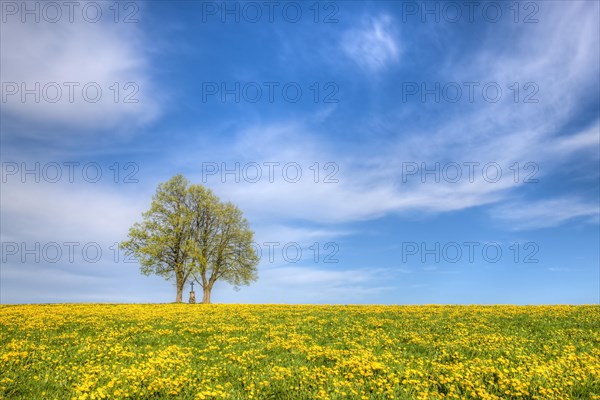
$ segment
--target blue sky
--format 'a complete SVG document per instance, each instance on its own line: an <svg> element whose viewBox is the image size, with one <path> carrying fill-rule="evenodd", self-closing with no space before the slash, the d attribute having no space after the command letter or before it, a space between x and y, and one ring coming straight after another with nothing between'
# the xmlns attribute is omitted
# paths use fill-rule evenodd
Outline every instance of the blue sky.
<svg viewBox="0 0 600 400"><path fill-rule="evenodd" d="M157 185L178 173L213 189L222 199L236 203L249 219L262 254L258 282L237 291L223 283L214 289L213 301L231 303L378 303L389 304L476 303L486 304L595 303L600 302L599 167L600 138L599 3L594 1L482 2L472 8L462 2L261 2L78 2L72 10L33 2L2 2L1 44L2 267L0 302L5 303L70 302L170 302L176 293L172 282L140 275L136 263L123 259L114 246L148 206Z"/></svg>

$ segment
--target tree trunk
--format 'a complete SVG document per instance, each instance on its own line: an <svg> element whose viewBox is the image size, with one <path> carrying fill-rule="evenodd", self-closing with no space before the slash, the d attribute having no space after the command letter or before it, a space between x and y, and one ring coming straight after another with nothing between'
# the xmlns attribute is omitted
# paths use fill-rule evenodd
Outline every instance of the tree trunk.
<svg viewBox="0 0 600 400"><path fill-rule="evenodd" d="M184 285L177 284L177 290L176 301L177 303L181 303L182 302L183 286Z"/></svg>
<svg viewBox="0 0 600 400"><path fill-rule="evenodd" d="M202 303L205 304L210 304L211 300L210 301L211 292L211 288L207 287L206 286L203 290L203 298Z"/></svg>

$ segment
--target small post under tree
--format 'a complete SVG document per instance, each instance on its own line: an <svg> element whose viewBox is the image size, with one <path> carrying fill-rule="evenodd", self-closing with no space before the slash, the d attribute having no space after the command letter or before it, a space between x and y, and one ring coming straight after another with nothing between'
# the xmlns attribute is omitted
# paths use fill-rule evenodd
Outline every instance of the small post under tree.
<svg viewBox="0 0 600 400"><path fill-rule="evenodd" d="M194 304L196 303L196 299L194 289L194 283L192 280L191 284L191 288L189 300L189 304Z"/></svg>

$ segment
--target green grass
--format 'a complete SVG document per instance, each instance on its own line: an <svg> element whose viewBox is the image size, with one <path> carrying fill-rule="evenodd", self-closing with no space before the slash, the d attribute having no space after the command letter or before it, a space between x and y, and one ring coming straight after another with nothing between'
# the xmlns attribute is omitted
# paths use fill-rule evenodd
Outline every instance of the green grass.
<svg viewBox="0 0 600 400"><path fill-rule="evenodd" d="M87 399L110 398L152 399L164 398L297 399L409 399L413 398L502 399L600 399L600 306L288 306L266 305L68 305L1 306L0 395L2 399Z"/></svg>

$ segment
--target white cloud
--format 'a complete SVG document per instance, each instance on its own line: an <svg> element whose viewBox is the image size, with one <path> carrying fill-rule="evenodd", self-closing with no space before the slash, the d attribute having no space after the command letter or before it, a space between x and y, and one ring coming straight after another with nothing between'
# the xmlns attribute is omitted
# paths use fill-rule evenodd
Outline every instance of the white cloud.
<svg viewBox="0 0 600 400"><path fill-rule="evenodd" d="M79 259L73 264L62 262L62 264L35 263L30 260L28 263L21 263L13 257L8 257L8 262L2 265L2 278L0 282L0 303L36 303L81 301L88 302L116 302L120 303L129 302L169 302L174 300L174 291L172 284L157 276L145 277L140 276L137 264L116 263L111 260L104 260L97 263L87 263Z"/></svg>
<svg viewBox="0 0 600 400"><path fill-rule="evenodd" d="M533 229L553 227L575 219L581 219L588 222L598 223L600 212L600 206L596 203L589 202L576 197L568 196L558 198L535 201L529 201L513 202L501 205L493 210L494 217L508 222L512 228L517 230L526 229Z"/></svg>
<svg viewBox="0 0 600 400"><path fill-rule="evenodd" d="M275 243L280 243L279 247L288 244L296 244L304 248L308 247L317 242L322 246L325 242L333 241L339 238L353 234L354 232L347 230L327 228L321 227L320 225L307 227L300 227L281 224L269 224L254 223L250 226L256 232L254 242L258 244L262 247L266 242Z"/></svg>
<svg viewBox="0 0 600 400"><path fill-rule="evenodd" d="M213 188L220 197L238 204L251 221L261 221L256 227L260 237L271 239L280 235L296 242L302 238L307 242L311 240L311 236L331 239L348 234L347 230L326 225L373 219L392 213L442 213L508 201L531 171L522 169L528 161L544 165L532 178L539 179L551 174L552 170L579 152L588 148L594 140L594 129L586 129L581 133L549 140L543 126L539 131L521 130L513 135L494 137L473 143L470 137L458 131L464 127L460 123L449 136L445 128L427 136L414 134L380 152L332 147L329 142L318 137L316 131L298 121L248 127L237 134L225 153L218 153L213 150L219 146L209 143L203 137L202 150L177 154L177 163L194 182L203 182ZM416 161L420 169L423 161L429 169L437 162L442 169L447 161L461 164L462 177L457 184L442 179L437 183L430 174L424 184L420 173L408 177L406 182L402 181L403 162ZM283 165L294 162L301 166L303 179L295 183L287 182L283 176ZM262 178L256 184L244 180L244 166L254 162L262 168ZM489 181L483 175L483 165L495 163L501 167L502 178L497 182ZM328 162L336 163L338 170L334 177L338 183L324 183L324 165ZM203 165L197 159L216 163L219 170L215 175L202 176ZM240 170L239 181L232 174L222 175L223 168L232 170L237 162ZM465 162L479 162L472 182ZM273 182L269 181L267 162L279 162L273 173ZM520 162L521 172L517 180L511 168L516 162ZM320 173L319 180L315 183L314 163L319 162ZM298 220L311 225L301 229L297 229ZM295 228L285 228L290 222Z"/></svg>
<svg viewBox="0 0 600 400"><path fill-rule="evenodd" d="M121 185L81 183L24 183L10 181L2 184L0 195L2 228L1 235L3 260L1 274L0 302L16 302L23 303L38 302L103 301L125 302L130 301L172 301L172 285L158 277L146 279L140 276L138 264L124 258L117 248L116 243L126 238L129 227L141 218L141 212L148 208L153 189L136 185L126 188Z"/></svg>
<svg viewBox="0 0 600 400"><path fill-rule="evenodd" d="M222 285L215 289L215 296L224 302L277 303L349 303L372 302L368 300L387 291L398 290L390 281L398 274L393 269L371 268L350 269L335 265L326 266L316 265L312 266L304 265L270 266L259 268L259 280L248 288L244 287L240 292L234 293L230 292L226 286Z"/></svg>
<svg viewBox="0 0 600 400"><path fill-rule="evenodd" d="M27 122L36 122L45 129L51 126L81 130L96 130L144 124L154 120L160 112L156 89L151 82L149 75L149 62L146 52L148 45L144 41L138 24L110 23L103 22L91 23L76 19L71 23L66 17L55 23L29 21L25 23L11 17L2 26L2 58L1 63L3 91L3 117L12 116ZM29 90L34 89L40 97L37 103L34 94L27 94L23 102L21 84ZM6 94L6 90L13 90L13 82L19 87L15 95ZM110 19L110 10L104 9L105 17ZM71 99L69 82L73 82ZM136 104L124 101L129 100L139 100ZM85 97L83 91L84 85L88 85ZM97 95L96 87L101 89L101 95ZM19 135L27 134L20 128ZM39 91L35 89L39 82ZM119 92L115 99L118 86Z"/></svg>
<svg viewBox="0 0 600 400"><path fill-rule="evenodd" d="M440 213L510 201L529 170L523 171L516 180L510 167L517 163L523 168L529 162L541 166L533 178L546 178L574 157L587 157L590 150L597 153L598 122L565 135L562 131L579 109L582 98L571 93L589 94L589 82L597 81L597 36L591 34L598 16L577 5L566 11L550 5L545 14L548 22L534 27L529 34L515 37L509 51L500 53L483 47L481 56L474 58L472 64L441 72L460 81L501 82L505 87L516 80L522 85L529 80L538 82L540 103L515 103L510 92L498 103L479 102L460 115L447 117L427 131L406 131L403 125L407 114L399 112L400 118L385 120L388 130L403 132L396 140L386 141L385 146L333 146L310 121L283 121L246 127L236 135L233 144L228 144L226 154L204 151L177 153L177 161L191 170L193 180L201 181L199 159L227 162L229 169L236 163L275 161L300 163L305 175L299 183L287 183L278 175L275 182L237 183L228 178L226 184L211 178L208 182L221 197L234 201L254 219L266 221L309 221L313 223L342 223L372 219L392 213L426 212ZM372 18L364 27L347 33L345 50L366 68L377 70L399 56L390 16ZM466 167L459 183L427 181L421 184L418 174L406 183L401 182L403 163L408 161L425 162L430 167L436 163L457 162L497 163L502 169L502 180L494 183L482 179L480 169L474 182L468 181ZM337 163L339 183L315 183L308 168L317 161L323 166L328 161ZM504 44L504 38L492 37ZM221 146L208 145L212 150ZM490 208L494 214L500 208ZM205 137L201 146L207 147Z"/></svg>
<svg viewBox="0 0 600 400"><path fill-rule="evenodd" d="M347 31L342 39L342 48L345 54L362 68L370 72L377 72L382 70L391 63L398 61L400 50L397 41L396 32L394 28L394 21L392 17L388 15L381 16L370 18L364 22L360 28Z"/></svg>
<svg viewBox="0 0 600 400"><path fill-rule="evenodd" d="M585 150L590 150L598 154L598 147L600 143L600 121L597 121L596 123L583 131L564 137L558 139L550 143L551 151L558 156L561 155L568 155L574 152Z"/></svg>
<svg viewBox="0 0 600 400"><path fill-rule="evenodd" d="M137 191L133 186L129 192L115 186L112 190L109 185L87 184L18 183L2 183L1 199L2 207L2 240L19 241L23 240L52 241L118 241L125 238L130 225L140 218L140 213L147 208L151 192Z"/></svg>

